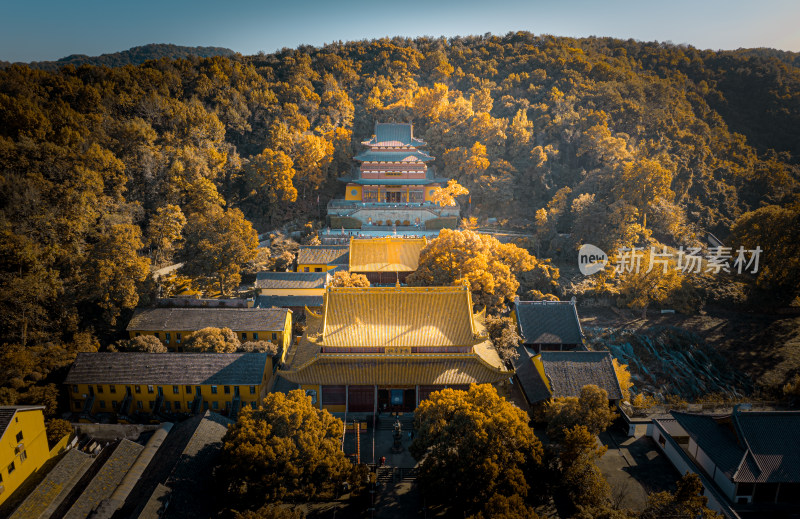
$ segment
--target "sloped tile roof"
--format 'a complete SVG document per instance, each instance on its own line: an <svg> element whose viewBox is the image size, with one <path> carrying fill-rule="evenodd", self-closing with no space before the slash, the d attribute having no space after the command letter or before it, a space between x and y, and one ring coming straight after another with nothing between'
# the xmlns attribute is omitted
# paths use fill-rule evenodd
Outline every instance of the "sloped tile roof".
<svg viewBox="0 0 800 519"><path fill-rule="evenodd" d="M575 351L553 352L546 351L534 356L528 348L522 346L517 349L520 354L514 361L515 372L530 403L534 403L552 398L563 397L578 397L583 387L587 385L596 385L606 391L610 400L618 400L622 398L621 389L613 367L612 358L608 352ZM537 357L541 363L547 380L543 380L534 364Z"/></svg>
<svg viewBox="0 0 800 519"><path fill-rule="evenodd" d="M622 398L621 389L615 373L610 353L606 352L584 351L574 351L554 352L546 351L539 354L545 373L549 380L554 397L579 396L583 386L593 384L607 391L609 400L618 400Z"/></svg>
<svg viewBox="0 0 800 519"><path fill-rule="evenodd" d="M322 306L324 300L323 296L274 296L269 295L265 296L257 296L255 302L255 306L259 308L268 308L272 307L287 308L314 307L318 307Z"/></svg>
<svg viewBox="0 0 800 519"><path fill-rule="evenodd" d="M212 469L216 464L217 458L222 447L222 440L229 426L235 422L215 413L206 411L190 440L181 454L180 458L166 485L172 489L169 506L164 517L202 517L215 506L216 495L215 490L219 483L214 479Z"/></svg>
<svg viewBox="0 0 800 519"><path fill-rule="evenodd" d="M279 308L192 308L150 308L137 310L128 325L127 331L195 331L208 327L222 328L227 327L234 331L284 330L288 310Z"/></svg>
<svg viewBox="0 0 800 519"><path fill-rule="evenodd" d="M420 252L427 244L427 240L423 238L402 238L384 237L386 238L360 239L352 238L350 242L350 271L358 273L369 272L413 272L418 268Z"/></svg>
<svg viewBox="0 0 800 519"><path fill-rule="evenodd" d="M354 159L363 162L428 162L435 159L429 155L419 150L413 149L406 151L387 151L367 150L360 153L354 157Z"/></svg>
<svg viewBox="0 0 800 519"><path fill-rule="evenodd" d="M402 383L407 384L434 385L459 385L475 383L492 383L509 378L511 374L503 368L491 366L477 355L469 354L415 354L402 356L378 355L364 356L325 354L320 356L310 364L297 370L281 371L281 376L292 382L300 384L341 384L382 385Z"/></svg>
<svg viewBox="0 0 800 519"><path fill-rule="evenodd" d="M575 305L571 302L539 301L517 301L514 306L524 344L582 344L582 332Z"/></svg>
<svg viewBox="0 0 800 519"><path fill-rule="evenodd" d="M408 123L376 123L375 128L375 134L372 139L362 142L366 145L404 145L423 146L427 144L423 141L413 137L413 125Z"/></svg>
<svg viewBox="0 0 800 519"><path fill-rule="evenodd" d="M114 451L90 482L64 517L68 519L83 519L89 516L102 501L109 498L133 464L140 453L145 448L141 445L123 438L116 447Z"/></svg>
<svg viewBox="0 0 800 519"><path fill-rule="evenodd" d="M513 360L513 364L516 376L527 399L531 404L550 399L551 395L546 383L542 379L535 367L532 359L533 355L531 351L522 344L517 349L518 357Z"/></svg>
<svg viewBox="0 0 800 519"><path fill-rule="evenodd" d="M76 449L71 449L64 456L10 516L9 519L27 519L51 516L75 486L92 463L95 458Z"/></svg>
<svg viewBox="0 0 800 519"><path fill-rule="evenodd" d="M446 346L473 345L476 341L470 294L466 287L406 287L330 288L326 292L324 324L322 331L322 343L327 346Z"/></svg>
<svg viewBox="0 0 800 519"><path fill-rule="evenodd" d="M256 278L255 287L259 289L306 289L323 288L326 283L328 274L324 272L258 272Z"/></svg>
<svg viewBox="0 0 800 519"><path fill-rule="evenodd" d="M101 352L97 353L79 353L65 380L65 384L129 384L152 385L260 385L268 358L268 353L234 353L228 354L206 353L178 353Z"/></svg>
<svg viewBox="0 0 800 519"><path fill-rule="evenodd" d="M715 464L722 471L733 481L744 483L800 483L800 444L797 440L797 432L800 428L800 412L749 412L736 412L728 416L715 416L673 412L673 416Z"/></svg>
<svg viewBox="0 0 800 519"><path fill-rule="evenodd" d="M349 265L349 246L339 246L329 245L327 246L303 246L298 249L297 264Z"/></svg>

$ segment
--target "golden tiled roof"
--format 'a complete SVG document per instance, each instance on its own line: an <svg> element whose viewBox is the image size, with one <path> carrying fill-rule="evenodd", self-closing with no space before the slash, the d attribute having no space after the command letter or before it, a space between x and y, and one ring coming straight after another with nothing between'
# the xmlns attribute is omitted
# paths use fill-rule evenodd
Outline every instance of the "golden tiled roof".
<svg viewBox="0 0 800 519"><path fill-rule="evenodd" d="M394 356L390 355L353 355L321 354L301 368L281 372L281 376L297 384L309 384L338 385L342 384L373 385L407 384L412 385L457 385L475 383L493 383L507 378L513 374L501 367L493 367L476 354L443 354Z"/></svg>
<svg viewBox="0 0 800 519"><path fill-rule="evenodd" d="M326 289L321 344L325 346L353 347L368 346L399 347L428 346L462 346L475 344L479 340L473 318L470 292L466 286L453 287L402 287L330 288Z"/></svg>
<svg viewBox="0 0 800 519"><path fill-rule="evenodd" d="M425 238L402 238L384 237L386 238L362 239L351 238L350 247L350 272L407 272L414 271L418 268L420 251L428 244Z"/></svg>
<svg viewBox="0 0 800 519"><path fill-rule="evenodd" d="M330 288L326 290L326 303L323 315L307 314L307 332L290 354L287 369L280 372L286 379L299 384L388 384L453 385L496 382L510 376L488 337L480 315L473 317L471 299L467 287L412 288L408 287L372 288ZM395 352L378 354L352 353L323 353L322 346L382 346ZM471 353L410 353L406 348L413 346L460 346L471 345Z"/></svg>

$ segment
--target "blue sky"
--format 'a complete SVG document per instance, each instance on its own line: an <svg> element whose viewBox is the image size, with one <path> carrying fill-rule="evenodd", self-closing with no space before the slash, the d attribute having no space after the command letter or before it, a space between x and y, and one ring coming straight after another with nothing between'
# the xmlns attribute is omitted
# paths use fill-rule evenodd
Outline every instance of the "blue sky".
<svg viewBox="0 0 800 519"><path fill-rule="evenodd" d="M723 1L683 0L652 2L645 0L459 0L414 0L357 2L348 0L228 1L141 0L137 1L98 0L0 0L0 59L8 61L54 60L72 54L99 55L149 43L171 43L179 45L227 47L244 54L268 53L284 47L394 36L447 36L491 33L500 35L517 30L576 37L593 35L687 43L700 48L731 49L742 47L770 47L800 52L800 0Z"/></svg>

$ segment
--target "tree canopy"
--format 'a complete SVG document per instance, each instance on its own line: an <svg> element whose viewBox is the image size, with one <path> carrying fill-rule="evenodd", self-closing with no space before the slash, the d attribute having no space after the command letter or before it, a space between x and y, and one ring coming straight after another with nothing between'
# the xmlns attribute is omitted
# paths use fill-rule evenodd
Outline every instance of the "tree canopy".
<svg viewBox="0 0 800 519"><path fill-rule="evenodd" d="M500 396L491 385L471 385L468 391L445 389L431 394L415 411L415 438L409 450L420 462L419 480L430 500L443 501L469 512L479 512L493 495L525 498L530 488L526 476L534 466L541 462L542 445L529 426L527 414Z"/></svg>
<svg viewBox="0 0 800 519"><path fill-rule="evenodd" d="M256 508L269 502L282 501L310 501L331 499L340 492L344 483L349 481L353 489L360 483L354 480L355 469L341 449L342 422L327 411L315 408L302 390L294 390L287 394L276 392L268 394L258 409L244 408L223 439L223 463L221 471L231 497Z"/></svg>

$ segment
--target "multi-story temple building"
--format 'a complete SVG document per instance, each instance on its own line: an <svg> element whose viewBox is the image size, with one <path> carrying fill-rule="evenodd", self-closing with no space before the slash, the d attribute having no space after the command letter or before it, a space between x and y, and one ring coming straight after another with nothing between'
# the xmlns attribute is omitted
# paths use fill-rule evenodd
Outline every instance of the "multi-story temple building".
<svg viewBox="0 0 800 519"><path fill-rule="evenodd" d="M413 136L413 126L409 124L377 123L373 138L361 143L368 148L353 158L361 163L352 176L339 178L347 183L345 199L332 200L328 206L331 228L362 228L389 227L423 229L439 229L443 227L455 227L458 221L459 207L441 207L430 200L435 188L445 186L448 179L436 177L434 168L428 165L435 159L418 148L426 146L425 142Z"/></svg>
<svg viewBox="0 0 800 519"><path fill-rule="evenodd" d="M289 355L287 369L279 371L280 376L305 388L315 404L332 412L360 412L365 413L411 411L432 392L448 387L466 389L470 383L496 383L513 375L503 364L489 338L481 314L473 315L471 296L468 287L452 287L326 288L322 314L307 313L307 332Z"/></svg>

